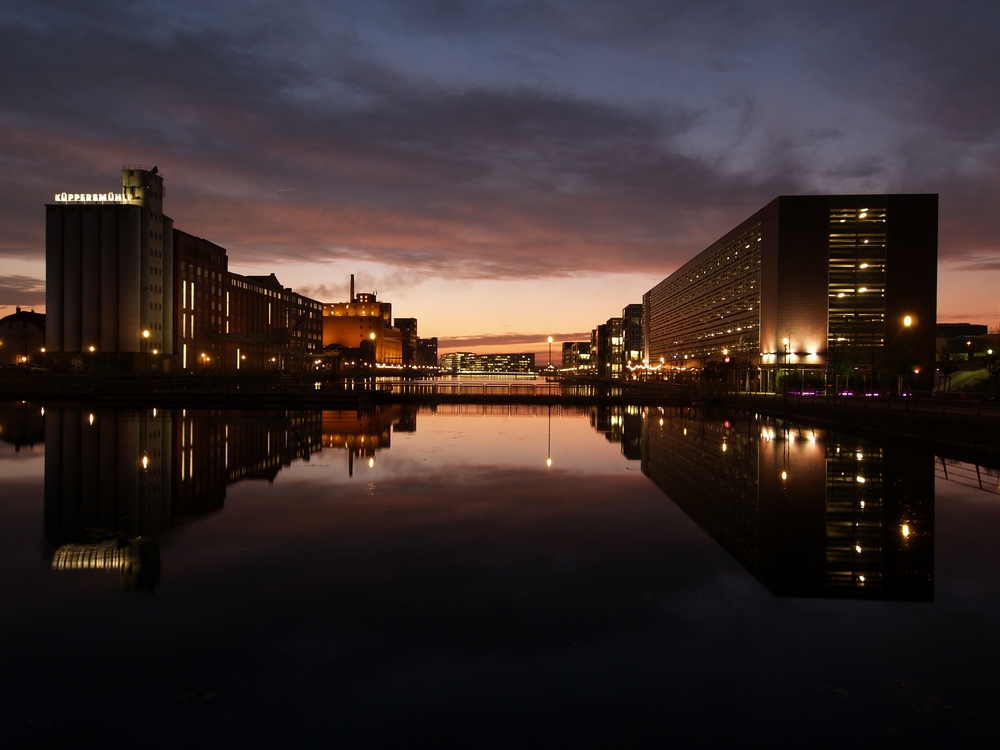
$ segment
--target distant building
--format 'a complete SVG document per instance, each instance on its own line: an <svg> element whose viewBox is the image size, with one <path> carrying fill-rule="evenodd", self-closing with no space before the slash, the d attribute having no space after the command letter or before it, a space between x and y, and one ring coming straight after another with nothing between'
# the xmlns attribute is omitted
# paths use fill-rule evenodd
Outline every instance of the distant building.
<svg viewBox="0 0 1000 750"><path fill-rule="evenodd" d="M699 370L725 362L734 366L741 385L774 391L782 376L792 382L862 382L895 388L899 377L929 389L934 370L937 272L938 195L850 195L846 196L780 196L644 294L646 357L651 361L664 357L668 371Z"/></svg>
<svg viewBox="0 0 1000 750"><path fill-rule="evenodd" d="M622 355L625 366L622 373L626 375L629 365L636 366L643 363L645 347L643 329L643 305L634 303L626 306L622 312L622 340L623 351Z"/></svg>
<svg viewBox="0 0 1000 750"><path fill-rule="evenodd" d="M375 364L403 365L403 348L400 330L392 326L392 303L378 302L375 293L353 293L355 278L351 275L351 299L347 302L329 303L322 305L323 325L322 342L325 352L339 348L370 352Z"/></svg>
<svg viewBox="0 0 1000 750"><path fill-rule="evenodd" d="M469 352L460 352L443 355L440 364L442 371L449 372L453 374L527 374L535 372L535 355L531 353L489 354L482 355Z"/></svg>
<svg viewBox="0 0 1000 750"><path fill-rule="evenodd" d="M13 314L0 319L0 364L24 364L34 361L42 352L45 346L46 315L40 313L24 311L18 306Z"/></svg>
<svg viewBox="0 0 1000 750"><path fill-rule="evenodd" d="M562 364L561 366L563 371L572 371L578 374L586 374L590 372L592 368L591 355L591 344L588 340L587 342L563 342L562 349Z"/></svg>
<svg viewBox="0 0 1000 750"><path fill-rule="evenodd" d="M395 318L395 326L400 332L401 341L402 363L405 366L413 366L416 362L417 350L418 346L417 323L417 319L413 318Z"/></svg>
<svg viewBox="0 0 1000 750"><path fill-rule="evenodd" d="M607 379L620 379L623 375L623 361L624 343L622 327L623 323L622 318L609 318L606 323L598 326L596 330L597 346L595 369L598 376Z"/></svg>
<svg viewBox="0 0 1000 750"><path fill-rule="evenodd" d="M417 366L434 367L438 365L438 337L431 337L429 338L418 338L416 359L415 363Z"/></svg>

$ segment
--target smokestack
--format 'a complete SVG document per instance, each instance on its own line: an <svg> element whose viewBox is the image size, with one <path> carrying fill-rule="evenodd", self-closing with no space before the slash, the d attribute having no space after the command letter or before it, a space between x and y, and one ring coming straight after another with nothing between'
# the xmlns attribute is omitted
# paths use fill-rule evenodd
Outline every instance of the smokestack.
<svg viewBox="0 0 1000 750"><path fill-rule="evenodd" d="M352 272L350 279L350 293L349 302L353 302L355 294L355 278Z"/></svg>

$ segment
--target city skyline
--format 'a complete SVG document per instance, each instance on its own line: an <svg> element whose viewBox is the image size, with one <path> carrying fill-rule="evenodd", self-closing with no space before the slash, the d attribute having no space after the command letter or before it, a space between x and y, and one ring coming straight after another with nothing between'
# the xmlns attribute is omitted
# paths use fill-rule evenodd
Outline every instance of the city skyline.
<svg viewBox="0 0 1000 750"><path fill-rule="evenodd" d="M117 167L130 161L159 166L165 180L165 212L188 231L227 248L237 274L275 273L285 286L326 303L347 300L349 274L356 273L358 290L374 291L440 341L440 351L546 351L547 340L580 341L765 203L785 194L931 192L940 194L939 322L999 323L1000 219L990 208L1000 180L999 79L990 55L1000 10L985 2L967 3L960 14L933 3L825 6L812 3L605 3L582 5L553 2L494 4L296 3L281 11L261 3L236 16L220 3L134 6L109 2L79 10L49 3L3 10L0 20L5 98L0 125L4 179L0 183L0 317L21 307L44 310L44 207L56 192L117 191Z"/></svg>

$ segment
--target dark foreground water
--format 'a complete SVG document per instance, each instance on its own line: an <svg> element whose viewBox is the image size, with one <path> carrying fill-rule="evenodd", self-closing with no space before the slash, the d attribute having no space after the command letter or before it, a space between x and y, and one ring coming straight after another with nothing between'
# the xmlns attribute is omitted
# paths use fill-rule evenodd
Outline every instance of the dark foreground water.
<svg viewBox="0 0 1000 750"><path fill-rule="evenodd" d="M87 406L0 404L0 747L76 746L607 747L706 745L801 747L959 746L993 740L1000 703L1000 498L996 471L885 443L737 414L521 407L426 411L229 413L91 411Z"/></svg>

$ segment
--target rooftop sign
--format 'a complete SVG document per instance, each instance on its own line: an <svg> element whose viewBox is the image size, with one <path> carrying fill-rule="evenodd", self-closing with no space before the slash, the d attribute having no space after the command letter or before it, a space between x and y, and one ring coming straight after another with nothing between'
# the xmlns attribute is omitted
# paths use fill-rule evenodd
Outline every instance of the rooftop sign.
<svg viewBox="0 0 1000 750"><path fill-rule="evenodd" d="M123 193L68 193L64 192L55 194L55 201L58 203L126 203Z"/></svg>

